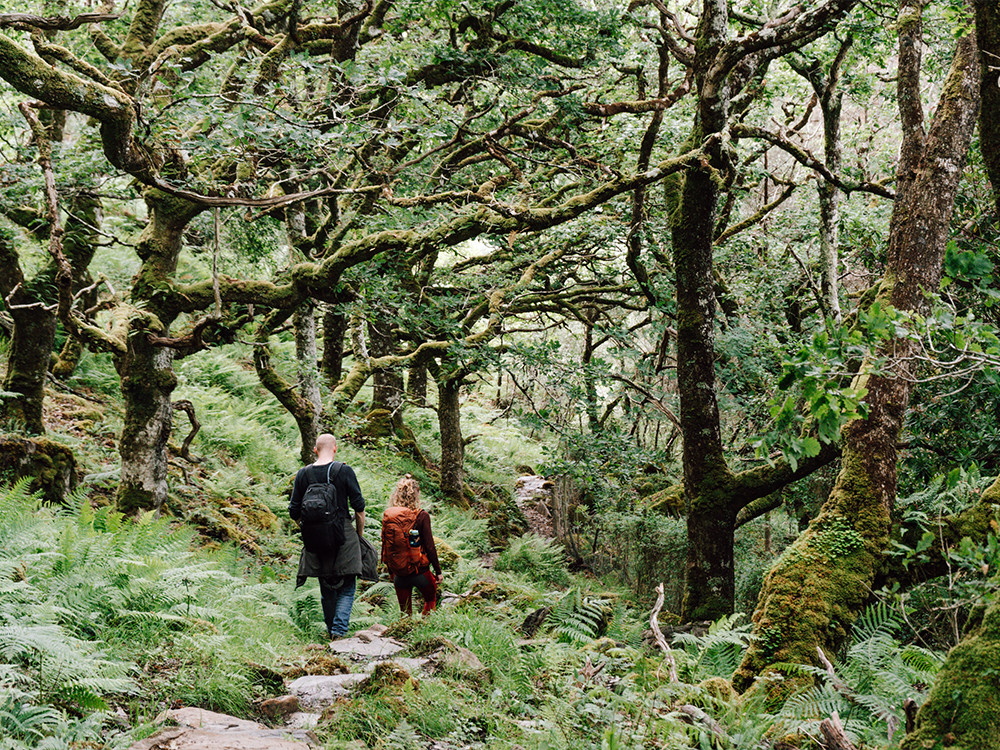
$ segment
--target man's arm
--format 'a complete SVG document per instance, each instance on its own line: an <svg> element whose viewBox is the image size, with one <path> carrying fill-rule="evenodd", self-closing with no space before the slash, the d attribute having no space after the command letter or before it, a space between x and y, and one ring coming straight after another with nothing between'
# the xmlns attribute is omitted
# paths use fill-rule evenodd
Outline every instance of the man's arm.
<svg viewBox="0 0 1000 750"><path fill-rule="evenodd" d="M303 473L301 469L296 475L293 485L288 508L289 517L294 521L298 521L300 515L300 511L302 499L306 486Z"/></svg>
<svg viewBox="0 0 1000 750"><path fill-rule="evenodd" d="M356 511L355 516L355 522L357 533L359 537L363 534L363 531L365 523L365 513L362 509L362 511Z"/></svg>

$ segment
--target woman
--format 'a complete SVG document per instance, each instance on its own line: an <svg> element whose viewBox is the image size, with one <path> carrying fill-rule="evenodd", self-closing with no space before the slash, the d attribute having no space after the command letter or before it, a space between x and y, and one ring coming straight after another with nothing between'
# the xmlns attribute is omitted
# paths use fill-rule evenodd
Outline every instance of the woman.
<svg viewBox="0 0 1000 750"><path fill-rule="evenodd" d="M422 614L426 615L435 608L437 588L441 575L441 570L431 529L430 515L420 508L420 494L419 483L408 473L397 484L390 496L389 505L382 518L382 559L392 579L401 611L412 616L412 590L417 587L424 601Z"/></svg>

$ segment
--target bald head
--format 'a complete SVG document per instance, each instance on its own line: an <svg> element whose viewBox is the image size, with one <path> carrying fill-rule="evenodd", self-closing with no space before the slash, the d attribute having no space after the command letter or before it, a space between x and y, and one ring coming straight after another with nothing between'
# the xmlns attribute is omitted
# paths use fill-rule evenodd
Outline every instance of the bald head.
<svg viewBox="0 0 1000 750"><path fill-rule="evenodd" d="M317 436L314 452L317 456L318 462L325 462L332 461L337 448L337 442L335 436L329 433L324 433Z"/></svg>

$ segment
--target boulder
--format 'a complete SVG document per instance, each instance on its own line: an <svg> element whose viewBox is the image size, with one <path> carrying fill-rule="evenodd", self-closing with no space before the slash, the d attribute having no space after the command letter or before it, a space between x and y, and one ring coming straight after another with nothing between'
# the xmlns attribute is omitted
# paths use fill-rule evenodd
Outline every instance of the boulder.
<svg viewBox="0 0 1000 750"><path fill-rule="evenodd" d="M446 648L438 650L429 655L427 666L438 671L449 671L458 675L478 680L490 680L490 672L473 652L464 647Z"/></svg>
<svg viewBox="0 0 1000 750"><path fill-rule="evenodd" d="M298 711L299 707L299 700L297 696L293 695L286 695L280 697L268 699L262 702L260 708L262 714L272 720L281 719L290 715Z"/></svg>

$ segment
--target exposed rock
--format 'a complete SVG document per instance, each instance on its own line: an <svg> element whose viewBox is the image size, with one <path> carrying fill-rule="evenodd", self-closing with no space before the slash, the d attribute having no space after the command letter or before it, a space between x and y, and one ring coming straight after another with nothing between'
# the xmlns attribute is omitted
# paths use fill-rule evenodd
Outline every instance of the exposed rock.
<svg viewBox="0 0 1000 750"><path fill-rule="evenodd" d="M286 695L279 697L266 700L260 705L261 713L271 719L277 719L286 717L298 711L299 709L299 699L294 695Z"/></svg>
<svg viewBox="0 0 1000 750"><path fill-rule="evenodd" d="M179 726L162 729L152 736L131 746L130 750L307 750L316 739L308 730L272 729L258 723L197 708L183 708L163 713L158 721L175 721Z"/></svg>
<svg viewBox="0 0 1000 750"><path fill-rule="evenodd" d="M328 675L307 675L294 680L288 687L289 692L297 697L301 707L310 708L319 708L329 704L336 698L348 695L352 687L367 679L368 675L361 673L354 674Z"/></svg>
<svg viewBox="0 0 1000 750"><path fill-rule="evenodd" d="M543 607L528 615L523 622L521 626L521 630L525 637L532 638L551 612L552 607Z"/></svg>
<svg viewBox="0 0 1000 750"><path fill-rule="evenodd" d="M555 536L552 520L552 503L554 483L544 477L537 475L518 476L515 486L516 497L515 502L524 515L528 523L530 531L541 537L551 538Z"/></svg>
<svg viewBox="0 0 1000 750"><path fill-rule="evenodd" d="M357 632L354 637L332 641L328 647L335 653L347 655L357 661L379 659L385 659L405 649L405 644L390 638L377 635L371 630Z"/></svg>
<svg viewBox="0 0 1000 750"><path fill-rule="evenodd" d="M318 713L301 711L292 714L286 718L285 726L294 729L312 729L318 725L320 716Z"/></svg>

